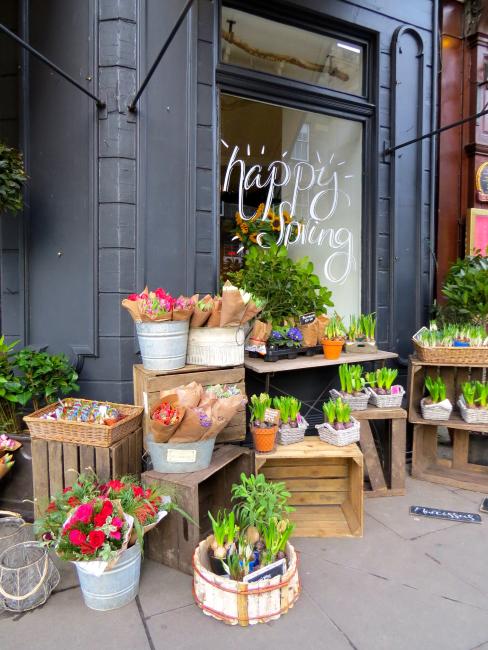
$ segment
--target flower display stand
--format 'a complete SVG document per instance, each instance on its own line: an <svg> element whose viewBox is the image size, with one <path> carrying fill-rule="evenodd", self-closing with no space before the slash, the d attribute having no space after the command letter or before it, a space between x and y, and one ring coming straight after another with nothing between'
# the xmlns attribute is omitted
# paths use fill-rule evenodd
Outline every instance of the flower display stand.
<svg viewBox="0 0 488 650"><path fill-rule="evenodd" d="M33 485L35 508L35 516L39 516L40 512L46 507L51 496L74 483L79 473L93 468L100 480L104 481L127 474L140 476L142 459L142 427L130 434L110 447L96 447L89 445L70 444L54 441L32 438L32 459Z"/></svg>
<svg viewBox="0 0 488 650"><path fill-rule="evenodd" d="M317 436L309 436L302 442L288 446L277 445L276 451L256 456L256 471L262 472L268 480L284 481L292 496L287 503L296 509L289 517L296 525L294 535L308 537L362 537L363 531L363 455L356 444L338 447L322 442Z"/></svg>
<svg viewBox="0 0 488 650"><path fill-rule="evenodd" d="M365 471L369 485L365 486L365 497L400 496L405 495L406 457L406 433L407 411L402 408L379 408L371 406L364 410L352 412L353 417L360 421L360 446L364 456ZM372 422L383 422L387 425L383 444L376 445L371 426Z"/></svg>
<svg viewBox="0 0 488 650"><path fill-rule="evenodd" d="M472 436L473 432L477 434L488 434L488 424L470 424L465 422L456 407L452 412L448 420L439 422L423 419L420 410L420 401L423 395L425 376L441 376L445 383L447 398L455 405L461 392L461 384L468 380L482 380L488 366L486 363L463 365L442 364L419 361L416 357L412 357L409 366L409 407L408 411L409 421L414 424L414 436L412 470L412 477L431 482L445 484L453 487L483 492L488 491L488 439L484 436ZM452 441L452 458L440 457L438 446L438 426L447 427ZM477 460L473 442L482 439L485 464L473 462Z"/></svg>
<svg viewBox="0 0 488 650"><path fill-rule="evenodd" d="M172 474L149 471L142 474L142 480L144 484L158 483L170 493L175 493L178 504L200 527L194 525L178 513L173 511L156 527L145 536L145 556L152 560L193 575L192 559L196 546L211 533L211 525L208 515L208 510L215 514L220 509L231 507L231 484L238 482L243 471L247 476L254 471L254 454L245 448L232 445L222 445L215 450L211 463L208 468L199 471L181 474Z"/></svg>
<svg viewBox="0 0 488 650"><path fill-rule="evenodd" d="M160 392L175 388L195 381L205 386L219 384L236 384L243 394L245 394L244 366L238 366L219 369L193 365L188 365L181 369L167 372L147 371L139 364L133 367L134 401L136 405L144 406L143 425L144 435L148 429L149 413L152 407L160 401ZM245 439L246 431L246 415L245 406L242 406L226 427L217 437L217 443L228 442L237 442Z"/></svg>

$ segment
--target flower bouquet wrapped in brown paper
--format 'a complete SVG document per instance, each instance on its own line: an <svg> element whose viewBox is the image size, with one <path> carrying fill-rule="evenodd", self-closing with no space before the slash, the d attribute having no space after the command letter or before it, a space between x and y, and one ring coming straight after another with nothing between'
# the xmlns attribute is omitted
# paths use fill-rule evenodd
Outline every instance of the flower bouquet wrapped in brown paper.
<svg viewBox="0 0 488 650"><path fill-rule="evenodd" d="M213 307L209 317L206 323L206 326L211 328L216 327L220 327L222 306L222 298L216 296L213 300Z"/></svg>
<svg viewBox="0 0 488 650"><path fill-rule="evenodd" d="M164 443L168 442L182 422L185 414L186 409L179 405L177 394L171 394L165 396L161 402L151 409L150 416L150 430L153 436L154 442L159 443Z"/></svg>
<svg viewBox="0 0 488 650"><path fill-rule="evenodd" d="M236 414L241 407L247 402L247 398L239 392L238 394L227 397L218 398L211 407L211 417L213 422L211 427L203 437L202 440L209 439L218 435L228 424Z"/></svg>
<svg viewBox="0 0 488 650"><path fill-rule="evenodd" d="M161 391L160 396L163 400L167 395L176 394L179 405L186 408L192 408L198 406L202 397L203 389L202 385L194 381L188 384L179 386L179 387L165 391Z"/></svg>
<svg viewBox="0 0 488 650"><path fill-rule="evenodd" d="M162 288L158 288L154 291L149 291L147 286L142 293L136 294L132 294L122 301L122 306L127 309L135 322L158 322L172 320L190 320L194 307L194 299L181 296L177 299L174 298Z"/></svg>
<svg viewBox="0 0 488 650"><path fill-rule="evenodd" d="M319 340L318 336L318 327L319 323L316 317L313 322L305 324L300 324L298 327L303 337L302 342L302 347L310 347L318 345Z"/></svg>
<svg viewBox="0 0 488 650"><path fill-rule="evenodd" d="M171 443L184 443L195 442L201 440L211 427L213 423L209 408L194 407L186 410L185 415L181 424L170 440Z"/></svg>
<svg viewBox="0 0 488 650"><path fill-rule="evenodd" d="M191 318L190 325L191 328L195 328L204 326L208 320L210 316L213 309L214 301L212 297L208 294L198 301L198 294L192 298L196 299L195 300L195 306L194 311Z"/></svg>

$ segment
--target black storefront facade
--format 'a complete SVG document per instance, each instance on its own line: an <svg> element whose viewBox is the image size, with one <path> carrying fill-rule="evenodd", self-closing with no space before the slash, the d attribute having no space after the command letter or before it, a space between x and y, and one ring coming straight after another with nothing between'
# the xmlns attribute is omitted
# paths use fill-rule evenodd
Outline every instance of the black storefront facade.
<svg viewBox="0 0 488 650"><path fill-rule="evenodd" d="M405 362L412 333L425 322L432 299L434 264L435 142L428 139L386 157L382 150L435 128L438 3L424 0L401 4L392 0L370 1L225 2L196 0L133 112L127 108L185 5L181 0L48 0L5 1L0 8L0 20L102 99L104 109L1 34L0 38L0 138L24 151L29 178L23 215L1 217L1 327L9 339L66 353L79 365L82 395L122 402L132 402L132 364L138 360L133 324L120 307L121 298L147 285L189 295L217 291L220 275L243 259L241 242L235 238L235 212L271 209L276 219L277 231L294 257L309 255L324 283L332 289L338 312L377 311L379 347L398 351ZM313 219L299 242L280 224L280 218Z"/></svg>

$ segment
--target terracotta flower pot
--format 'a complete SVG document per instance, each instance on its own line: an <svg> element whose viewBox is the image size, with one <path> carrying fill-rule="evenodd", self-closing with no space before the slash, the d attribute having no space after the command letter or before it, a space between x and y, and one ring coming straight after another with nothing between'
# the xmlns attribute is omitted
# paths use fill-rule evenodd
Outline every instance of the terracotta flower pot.
<svg viewBox="0 0 488 650"><path fill-rule="evenodd" d="M254 443L254 447L257 452L265 453L273 451L278 428L277 424L272 427L264 428L255 426L251 428Z"/></svg>
<svg viewBox="0 0 488 650"><path fill-rule="evenodd" d="M324 357L329 360L337 360L340 356L344 344L344 340L335 340L323 339L322 342L323 347Z"/></svg>

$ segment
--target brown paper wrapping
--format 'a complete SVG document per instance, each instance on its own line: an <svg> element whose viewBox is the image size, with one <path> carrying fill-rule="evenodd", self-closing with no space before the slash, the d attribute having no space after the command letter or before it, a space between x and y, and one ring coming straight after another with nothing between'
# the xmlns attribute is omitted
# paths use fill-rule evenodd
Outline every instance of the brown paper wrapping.
<svg viewBox="0 0 488 650"><path fill-rule="evenodd" d="M238 411L241 406L246 403L247 399L244 395L240 394L225 398L218 398L212 406L210 413L213 421L212 425L209 429L200 440L206 440L216 436L223 430Z"/></svg>
<svg viewBox="0 0 488 650"><path fill-rule="evenodd" d="M179 405L186 408L193 408L199 405L203 391L202 385L194 381L186 385L182 385L176 388L165 391L161 391L160 396L164 400L167 395L176 394Z"/></svg>
<svg viewBox="0 0 488 650"><path fill-rule="evenodd" d="M220 327L221 316L222 304L222 298L217 298L217 296L214 300L213 308L207 321L206 326L209 327Z"/></svg>
<svg viewBox="0 0 488 650"><path fill-rule="evenodd" d="M306 324L300 324L299 329L302 334L303 338L301 345L304 347L309 347L316 346L318 342L318 319L316 318L312 323Z"/></svg>
<svg viewBox="0 0 488 650"><path fill-rule="evenodd" d="M210 391L204 391L201 399L199 405L202 408L211 408L215 403L218 399L216 395Z"/></svg>
<svg viewBox="0 0 488 650"><path fill-rule="evenodd" d="M190 320L194 311L194 306L193 306L188 309L177 310L173 310L172 314L173 318L173 320L178 321L183 321ZM183 298L185 297L181 295L179 298Z"/></svg>
<svg viewBox="0 0 488 650"><path fill-rule="evenodd" d="M242 324L247 322L251 320L257 316L262 310L262 308L257 307L252 298L247 305L243 316L241 320Z"/></svg>
<svg viewBox="0 0 488 650"><path fill-rule="evenodd" d="M212 310L204 311L200 309L195 304L195 308L191 318L190 325L191 328L201 327L205 325L211 314ZM207 303L213 303L213 299L208 293L202 300ZM196 303L198 302L198 294L192 298L194 298Z"/></svg>
<svg viewBox="0 0 488 650"><path fill-rule="evenodd" d="M170 441L172 443L186 443L199 441L202 437L211 427L204 427L200 424L199 413L194 409L187 409L183 420L178 429ZM206 413L210 415L207 409L205 409Z"/></svg>
<svg viewBox="0 0 488 650"><path fill-rule="evenodd" d="M325 314L321 314L323 315L319 315L316 319L317 323L317 332L318 342L320 345L325 334L325 329L329 322L330 322L330 318Z"/></svg>
<svg viewBox="0 0 488 650"><path fill-rule="evenodd" d="M153 436L154 442L159 443L167 443L172 437L177 428L182 424L186 411L185 407L179 406L178 397L175 393L164 396L164 399L157 403L150 411L150 430ZM179 413L180 418L178 422L172 425L166 426L159 422L152 419L152 416L155 411L163 401L168 402L173 406L177 408Z"/></svg>
<svg viewBox="0 0 488 650"><path fill-rule="evenodd" d="M272 329L272 321L264 322L257 319L254 323L249 339L249 340L252 345L254 341L260 343L267 341L271 333Z"/></svg>
<svg viewBox="0 0 488 650"><path fill-rule="evenodd" d="M239 326L243 321L243 317L247 307L238 288L232 285L230 281L226 281L223 287L222 296L222 307L220 323L220 327L229 326Z"/></svg>

